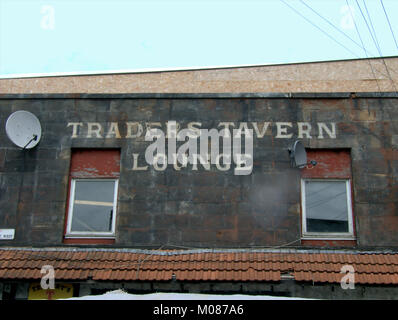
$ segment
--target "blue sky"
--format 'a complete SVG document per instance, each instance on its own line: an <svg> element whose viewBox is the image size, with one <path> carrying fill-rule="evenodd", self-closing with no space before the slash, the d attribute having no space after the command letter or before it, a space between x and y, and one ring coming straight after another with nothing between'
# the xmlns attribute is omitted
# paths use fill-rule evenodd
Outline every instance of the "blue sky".
<svg viewBox="0 0 398 320"><path fill-rule="evenodd" d="M398 55L398 50L392 34L398 39L398 0L304 0L200 0L158 1L58 0L0 0L0 75L40 73L75 72L164 68L179 68L258 64L269 64L363 58L367 56L389 56ZM387 13L392 29L392 33L383 10L382 2ZM363 51L361 40L368 52ZM354 16L353 21L347 1Z"/></svg>

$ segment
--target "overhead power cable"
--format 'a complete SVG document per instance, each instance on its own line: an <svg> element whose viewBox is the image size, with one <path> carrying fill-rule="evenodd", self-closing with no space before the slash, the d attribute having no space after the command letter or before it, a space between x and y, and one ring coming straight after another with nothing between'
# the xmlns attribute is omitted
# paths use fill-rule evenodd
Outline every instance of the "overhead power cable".
<svg viewBox="0 0 398 320"><path fill-rule="evenodd" d="M360 34L355 20L352 12L351 8L348 3L348 0L346 0L347 8L348 6L349 10L352 20L354 23L355 28L358 36L360 40L362 49L363 49L366 56L368 58L367 52L364 45L362 38Z"/></svg>
<svg viewBox="0 0 398 320"><path fill-rule="evenodd" d="M389 78L392 84L393 88L395 92L398 92L394 80L393 80L391 75L389 71L390 69L385 62L384 57L382 60L386 70ZM384 7L382 0L381 1L381 2L383 9L384 12L388 23L394 39L395 45L397 46L397 50L398 48L397 43L389 20L388 17L387 13ZM392 69L391 69L391 70L396 71ZM369 17L370 19L370 16ZM376 39L377 41L377 38Z"/></svg>
<svg viewBox="0 0 398 320"><path fill-rule="evenodd" d="M358 0L355 0L356 3L360 11L362 17L365 23L373 41L378 52L381 58L382 54L382 53L375 34L374 36L373 34L363 12L361 7L358 2Z"/></svg>
<svg viewBox="0 0 398 320"><path fill-rule="evenodd" d="M366 5L366 4L365 0L362 0L368 17L373 33L377 44L378 52L381 52L380 44L377 38L377 35L374 27L372 21L370 14Z"/></svg>
<svg viewBox="0 0 398 320"><path fill-rule="evenodd" d="M398 46L393 30L390 22L386 11L383 3L383 0L380 0L381 4L383 8L384 13L386 17L387 21L389 25L390 30L392 34L394 41L395 44L398 51Z"/></svg>
<svg viewBox="0 0 398 320"><path fill-rule="evenodd" d="M313 26L323 33L332 40L344 48L348 51L353 55L358 58L360 58L359 56L336 39L321 28L315 24L310 20L307 18L284 0L279 0L282 2L297 14L300 16Z"/></svg>
<svg viewBox="0 0 398 320"><path fill-rule="evenodd" d="M316 11L309 5L307 4L302 0L300 0L300 2L325 21L335 29L360 48L363 49L361 45L340 29L327 19L321 15ZM373 53L368 51L369 54L374 56L374 54Z"/></svg>
<svg viewBox="0 0 398 320"><path fill-rule="evenodd" d="M376 47L378 51L380 57L387 73L387 75L389 79L390 80L394 91L397 92L397 89L390 73L389 68L386 64L385 60L384 60L382 52L380 47L379 44L375 30L373 26L369 12L367 11L368 12L369 23L367 22L366 18L363 12L361 7L358 2L358 0L355 0L356 3L361 13L362 17L364 20L369 32ZM368 24L370 23L374 32L374 36ZM363 0L366 10L367 10L366 4L365 4L364 0Z"/></svg>
<svg viewBox="0 0 398 320"><path fill-rule="evenodd" d="M346 3L350 13L352 20L353 20L356 31L361 43L363 49L367 59L373 75L373 77L376 81L377 86L380 93L381 90L379 85L372 65L367 54L361 35L360 35L358 27L353 15L351 8L351 7L348 2L348 0L346 0Z"/></svg>
<svg viewBox="0 0 398 320"><path fill-rule="evenodd" d="M383 58L381 54L381 50L378 49L379 54L383 64L386 70L387 74L388 77L391 82L395 92L397 92L397 90L394 82L389 71L390 68L386 65L385 59ZM376 81L379 91L381 94L381 90L378 82L372 65L369 59L367 59L370 67L372 71L373 76ZM354 23L359 37L361 40L361 37L355 21L354 19ZM357 4L361 11L363 17L366 23L366 20L358 3L357 0L356 0ZM390 115L391 120L392 118L388 110L386 108L386 112ZM371 22L370 15L368 12L368 16ZM393 123L392 124L395 131L395 127ZM348 0L346 0L347 5L348 7ZM395 72L397 72L393 69L390 69ZM352 14L351 10L350 8L351 16ZM368 29L370 33L370 29L368 27ZM366 53L365 47L364 45L364 49ZM376 30L372 27L374 31ZM363 44L362 39L361 42ZM378 40L376 43L378 44Z"/></svg>
<svg viewBox="0 0 398 320"><path fill-rule="evenodd" d="M309 5L302 0L300 0L301 3L325 21L335 29L345 36L348 39L360 48L365 51L372 56L377 57L375 54L367 50L363 43L361 44L363 45L360 44L339 28L327 19L320 14ZM370 22L377 45L376 47L379 53L380 47L373 24L370 18L370 14L369 13L366 5L365 0L363 0ZM380 73L388 77L390 75L384 73L379 70L378 70ZM393 72L398 73L398 72L393 69L389 67L388 69ZM352 14L351 16L354 21L354 18ZM367 58L369 58L368 55Z"/></svg>
<svg viewBox="0 0 398 320"><path fill-rule="evenodd" d="M283 3L313 26L323 33L335 42L337 43L352 54L357 58L359 59L362 57L360 57L355 53L333 37L306 17L293 7L283 0L280 1L283 2ZM367 50L362 41L361 41L362 45L360 44L345 33L342 31L327 19L323 17L317 12L308 5L301 0L300 0L303 4L333 27L348 38L351 41L356 45L360 47L365 53L367 59L369 59L368 53L375 57L377 57L377 55L375 55L371 52ZM393 69L389 67L387 68L397 74L398 74L398 72ZM388 75L384 74L385 73L379 70L377 71L388 77ZM353 20L355 24L355 21L350 9L351 16ZM361 37L359 38L362 40ZM348 7L348 2L347 5ZM358 28L357 31L358 33ZM369 63L371 66L370 62Z"/></svg>

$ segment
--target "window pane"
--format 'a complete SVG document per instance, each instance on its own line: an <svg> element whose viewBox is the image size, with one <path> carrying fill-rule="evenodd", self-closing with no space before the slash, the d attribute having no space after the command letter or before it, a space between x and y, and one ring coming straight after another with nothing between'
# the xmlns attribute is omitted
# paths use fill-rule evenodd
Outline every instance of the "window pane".
<svg viewBox="0 0 398 320"><path fill-rule="evenodd" d="M105 181L91 180L83 181L79 180L81 181L76 181L75 188L75 200L83 200L96 201L109 202L113 202L114 198L114 180Z"/></svg>
<svg viewBox="0 0 398 320"><path fill-rule="evenodd" d="M84 232L108 232L112 231L112 227L114 196L114 191L115 181L98 181L92 180L94 181L75 181L75 197L73 211L71 231Z"/></svg>
<svg viewBox="0 0 398 320"><path fill-rule="evenodd" d="M307 232L349 232L348 219L347 196L346 181L305 181L305 188L306 210L306 216Z"/></svg>
<svg viewBox="0 0 398 320"><path fill-rule="evenodd" d="M72 223L72 231L89 232L110 232L112 229L112 212L113 208L111 207L100 206L75 204L74 209Z"/></svg>

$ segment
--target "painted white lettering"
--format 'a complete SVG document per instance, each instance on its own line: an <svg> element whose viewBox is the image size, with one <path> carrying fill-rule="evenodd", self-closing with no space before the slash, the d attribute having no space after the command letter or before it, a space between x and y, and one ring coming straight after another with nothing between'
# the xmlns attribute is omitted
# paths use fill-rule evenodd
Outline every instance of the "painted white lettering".
<svg viewBox="0 0 398 320"><path fill-rule="evenodd" d="M106 138L112 138L113 136L118 139L120 139L121 138L117 122L111 122L109 129L107 133Z"/></svg>
<svg viewBox="0 0 398 320"><path fill-rule="evenodd" d="M72 133L72 137L70 138L77 138L78 136L78 126L83 126L83 123L81 122L69 122L67 125L67 127L72 126L73 129Z"/></svg>
<svg viewBox="0 0 398 320"><path fill-rule="evenodd" d="M180 171L181 169L182 168L187 166L187 158L185 154L179 154L178 157L180 159L177 159L177 154L174 154L173 157L173 166L176 171ZM180 167L178 164L179 162L181 165Z"/></svg>
<svg viewBox="0 0 398 320"><path fill-rule="evenodd" d="M253 138L252 129L248 129L250 134L245 134L245 141L244 145L245 149L244 153L242 153L242 148L241 135L236 135L236 131L234 128L233 133L234 137L233 142L233 159L236 165L236 167L234 171L235 175L247 175L252 172L253 164Z"/></svg>
<svg viewBox="0 0 398 320"><path fill-rule="evenodd" d="M331 123L331 129L329 129L325 123L319 122L318 124L318 128L319 132L318 139L324 139L323 132L323 130L328 134L330 138L335 139L336 137L336 130L335 123Z"/></svg>
<svg viewBox="0 0 398 320"><path fill-rule="evenodd" d="M163 125L159 122L147 122L145 123L146 129L147 132L152 129L154 128L157 129L156 127L161 128L162 126Z"/></svg>
<svg viewBox="0 0 398 320"><path fill-rule="evenodd" d="M222 171L226 171L230 169L231 165L231 155L219 154L216 159L216 166L218 170ZM220 161L221 163L221 158L225 159L223 162L224 166L221 166Z"/></svg>
<svg viewBox="0 0 398 320"><path fill-rule="evenodd" d="M233 131L237 133L233 136L236 137L243 134L247 135L251 135L252 133L252 129L249 129L247 123L245 122L241 122L238 129Z"/></svg>
<svg viewBox="0 0 398 320"><path fill-rule="evenodd" d="M292 123L290 122L276 122L277 129L277 133L276 138L291 138L293 134L292 133L288 134L287 133L287 127L292 127Z"/></svg>
<svg viewBox="0 0 398 320"><path fill-rule="evenodd" d="M233 127L236 125L232 122L220 122L218 126L218 127L223 126L225 131L224 130L225 134L225 135L229 135L230 133L230 131L229 126ZM229 136L224 136L227 137Z"/></svg>
<svg viewBox="0 0 398 320"><path fill-rule="evenodd" d="M257 138L263 138L270 124L270 122L264 122L261 132L260 131L258 127L257 122L252 122L252 125L256 134Z"/></svg>
<svg viewBox="0 0 398 320"><path fill-rule="evenodd" d="M297 123L298 127L298 138L302 139L303 137L304 139L303 135L306 135L306 139L307 138L311 139L312 138L310 133L311 129L311 124L307 122L299 122Z"/></svg>
<svg viewBox="0 0 398 320"><path fill-rule="evenodd" d="M210 170L210 155L208 154L204 155L200 154L197 154L193 156L192 169L193 170L195 171L198 170L198 166L197 165L199 159L199 162L203 167L206 171Z"/></svg>
<svg viewBox="0 0 398 320"><path fill-rule="evenodd" d="M101 124L96 122L88 122L87 125L88 126L87 133L87 138L92 138L92 135L95 134L95 137L98 138L102 138L101 134L102 128Z"/></svg>
<svg viewBox="0 0 398 320"><path fill-rule="evenodd" d="M200 127L202 126L201 122L191 122L187 124L187 129L189 129L189 137L192 138L196 138L200 136Z"/></svg>
<svg viewBox="0 0 398 320"><path fill-rule="evenodd" d="M148 166L139 167L138 164L138 160L139 154L134 153L132 154L133 156L133 166L132 170L135 171L146 171L148 168Z"/></svg>
<svg viewBox="0 0 398 320"><path fill-rule="evenodd" d="M167 157L165 154L157 153L154 158L153 161L153 166L156 171L164 171L167 167ZM162 166L159 166L160 165Z"/></svg>
<svg viewBox="0 0 398 320"><path fill-rule="evenodd" d="M127 130L126 138L136 138L141 136L143 132L143 126L138 122L126 122ZM135 133L133 133L133 129L136 127L137 128Z"/></svg>

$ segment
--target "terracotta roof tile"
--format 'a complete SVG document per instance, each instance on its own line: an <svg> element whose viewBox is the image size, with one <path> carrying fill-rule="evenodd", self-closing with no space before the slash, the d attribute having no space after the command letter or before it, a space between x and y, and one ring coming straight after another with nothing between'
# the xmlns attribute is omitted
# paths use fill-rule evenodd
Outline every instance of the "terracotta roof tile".
<svg viewBox="0 0 398 320"><path fill-rule="evenodd" d="M178 280L182 280L182 281L186 280L188 272L186 270L182 270L180 271L176 271L175 273L177 281Z"/></svg>
<svg viewBox="0 0 398 320"><path fill-rule="evenodd" d="M166 280L166 272L165 274L164 270L158 270L157 273L150 272L148 276L148 280L155 280L157 279L162 280Z"/></svg>
<svg viewBox="0 0 398 320"><path fill-rule="evenodd" d="M174 273L179 281L281 281L281 273L293 275L295 281L310 281L326 283L339 283L343 275L340 271L342 266L346 264L352 265L355 271L355 283L372 284L398 284L398 254L366 253L334 253L254 252L208 252L200 251L192 253L186 253L182 251L168 251L148 253L126 252L118 252L110 250L87 251L87 249L59 250L0 249L0 278L7 279L40 279L42 275L40 271L43 265L52 265L56 273L56 278L66 280L88 280L91 276L95 280L112 280L169 281Z"/></svg>
<svg viewBox="0 0 398 320"><path fill-rule="evenodd" d="M393 264L398 265L398 255L396 255L388 254L388 260Z"/></svg>
<svg viewBox="0 0 398 320"><path fill-rule="evenodd" d="M87 257L87 253L85 252L79 252L77 256L74 258L77 260L83 260ZM114 253L110 253L110 255L109 259L112 260L113 260L113 259L115 255Z"/></svg>

